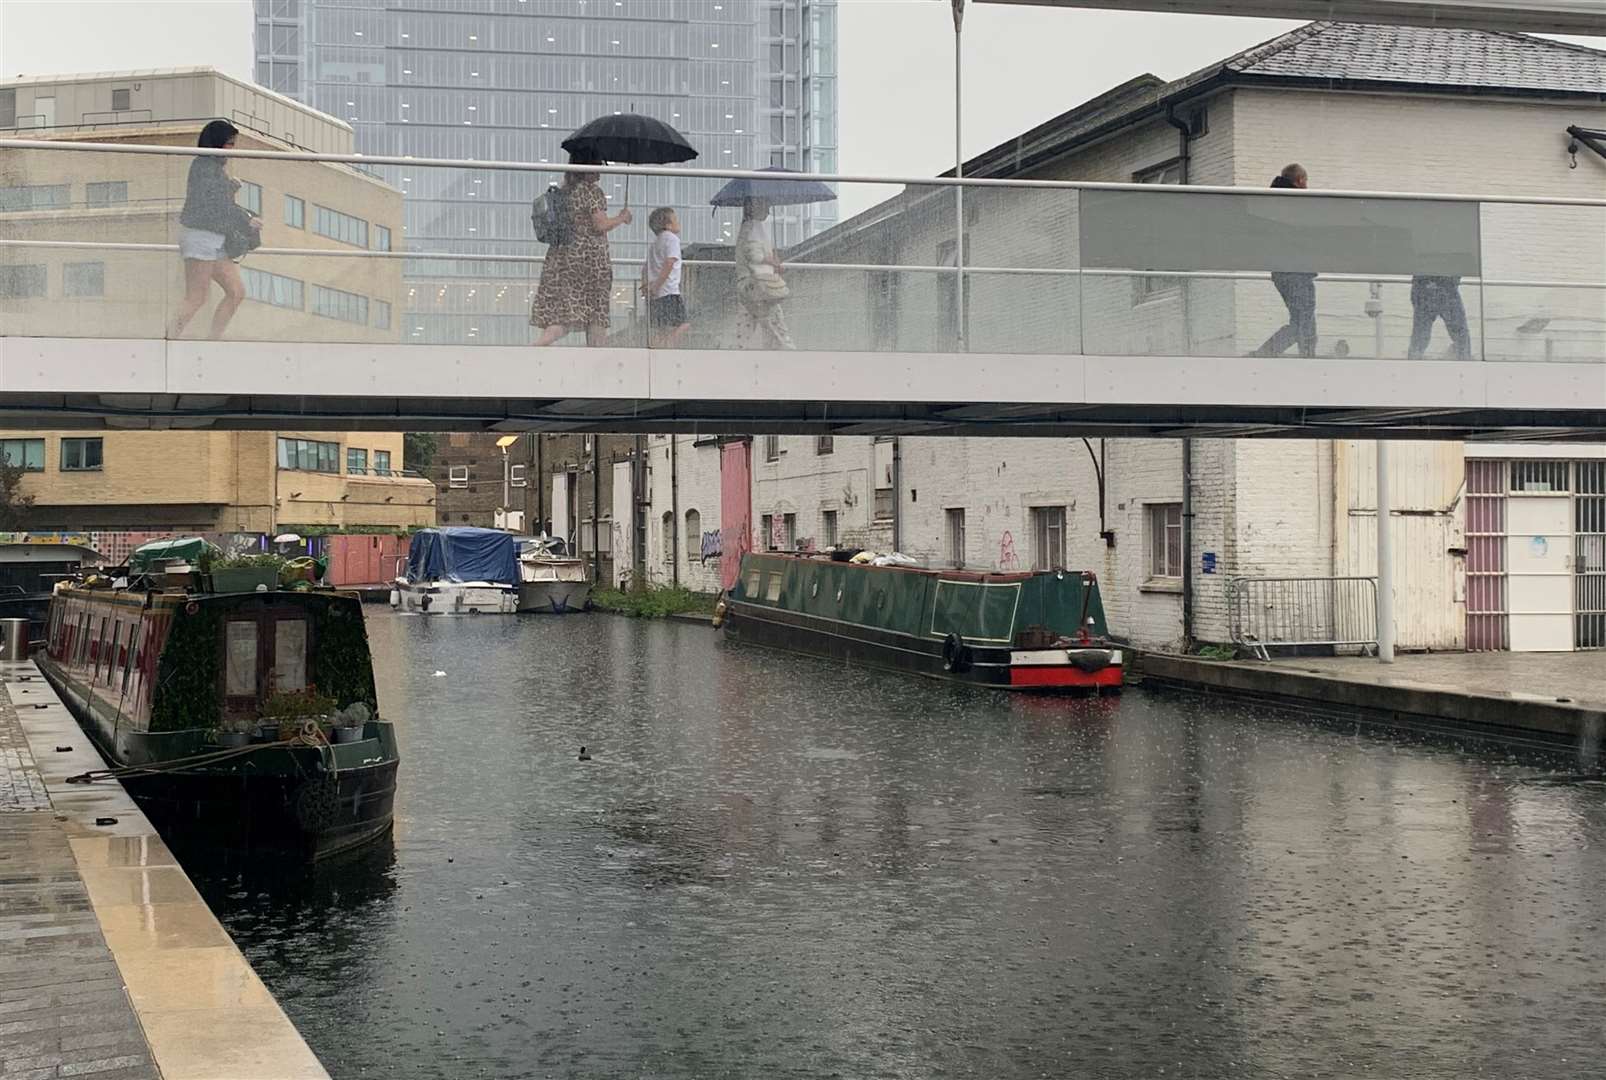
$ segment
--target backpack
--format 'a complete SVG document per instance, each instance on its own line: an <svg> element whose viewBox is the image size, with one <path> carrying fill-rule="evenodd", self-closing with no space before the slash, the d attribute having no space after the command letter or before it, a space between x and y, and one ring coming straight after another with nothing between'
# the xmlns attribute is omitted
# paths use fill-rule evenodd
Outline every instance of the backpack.
<svg viewBox="0 0 1606 1080"><path fill-rule="evenodd" d="M550 185L546 192L535 199L532 204L531 222L538 242L552 246L558 246L570 242L571 224L567 210L567 198L563 189L557 185Z"/></svg>

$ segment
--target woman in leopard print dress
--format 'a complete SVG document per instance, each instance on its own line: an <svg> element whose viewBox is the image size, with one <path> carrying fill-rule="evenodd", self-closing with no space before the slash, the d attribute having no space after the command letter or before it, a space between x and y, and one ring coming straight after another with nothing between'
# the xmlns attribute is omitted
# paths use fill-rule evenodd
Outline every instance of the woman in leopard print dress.
<svg viewBox="0 0 1606 1080"><path fill-rule="evenodd" d="M606 234L633 221L629 208L609 216L597 173L566 173L563 189L570 222L568 242L549 247L529 322L543 330L535 344L546 347L574 330L584 328L587 346L603 345L608 327L612 285L612 271ZM598 162L571 157L571 164L586 165Z"/></svg>

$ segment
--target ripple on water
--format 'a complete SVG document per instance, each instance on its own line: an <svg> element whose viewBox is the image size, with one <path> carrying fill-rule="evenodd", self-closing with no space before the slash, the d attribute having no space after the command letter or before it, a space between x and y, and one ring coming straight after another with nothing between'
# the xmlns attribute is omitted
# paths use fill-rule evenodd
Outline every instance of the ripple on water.
<svg viewBox="0 0 1606 1080"><path fill-rule="evenodd" d="M198 867L209 901L336 1077L732 1077L1175 1077L1579 1075L1580 1038L1606 1019L1606 793L1598 783L1528 783L1556 772L1546 763L1355 733L1228 701L1130 691L1119 699L1016 698L725 644L705 627L608 618L369 618L383 711L398 724L403 757L394 841L347 863L292 876Z"/></svg>

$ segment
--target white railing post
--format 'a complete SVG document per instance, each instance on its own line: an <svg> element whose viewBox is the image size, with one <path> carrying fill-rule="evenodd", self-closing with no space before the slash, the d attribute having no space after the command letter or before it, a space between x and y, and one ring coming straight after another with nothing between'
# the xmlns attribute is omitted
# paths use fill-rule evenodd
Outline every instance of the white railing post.
<svg viewBox="0 0 1606 1080"><path fill-rule="evenodd" d="M1384 663L1393 663L1395 636L1393 601L1393 553L1391 519L1391 497L1389 477L1389 443L1380 438L1376 443L1377 547L1377 605L1376 628L1379 660Z"/></svg>

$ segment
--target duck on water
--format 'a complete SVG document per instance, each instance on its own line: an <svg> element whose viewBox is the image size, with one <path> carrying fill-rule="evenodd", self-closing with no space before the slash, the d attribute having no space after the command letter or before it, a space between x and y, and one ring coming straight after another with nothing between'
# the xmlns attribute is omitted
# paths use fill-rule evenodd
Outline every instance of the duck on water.
<svg viewBox="0 0 1606 1080"><path fill-rule="evenodd" d="M129 791L177 846L206 845L318 859L384 836L391 826L398 758L393 726L378 718L376 691L361 605L356 596L314 589L281 589L262 580L249 592L218 592L194 565L170 560L157 572L130 575L128 587L114 587L105 578L58 585L49 603L45 647L35 661L109 762Z"/></svg>

